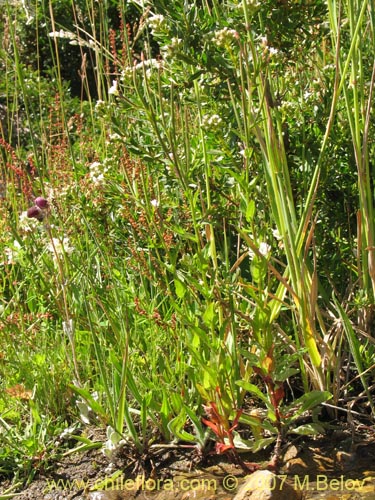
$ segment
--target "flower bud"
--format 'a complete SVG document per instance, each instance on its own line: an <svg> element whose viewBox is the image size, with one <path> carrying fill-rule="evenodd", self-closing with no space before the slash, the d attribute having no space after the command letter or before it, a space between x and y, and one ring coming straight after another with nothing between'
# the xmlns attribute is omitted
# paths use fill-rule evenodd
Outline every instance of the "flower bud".
<svg viewBox="0 0 375 500"><path fill-rule="evenodd" d="M31 218L35 218L40 221L42 221L44 217L44 214L40 207L36 206L32 206L34 207L30 207L27 211L27 217Z"/></svg>
<svg viewBox="0 0 375 500"><path fill-rule="evenodd" d="M48 206L48 202L45 198L41 197L37 197L35 200L35 205L41 209L46 209Z"/></svg>

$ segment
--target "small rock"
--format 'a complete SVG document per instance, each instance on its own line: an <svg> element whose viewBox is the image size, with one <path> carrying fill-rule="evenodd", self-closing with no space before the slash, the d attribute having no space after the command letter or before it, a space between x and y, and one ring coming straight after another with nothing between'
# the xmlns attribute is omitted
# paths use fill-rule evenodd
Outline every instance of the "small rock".
<svg viewBox="0 0 375 500"><path fill-rule="evenodd" d="M254 472L252 475L248 476L246 482L240 488L233 500L300 500L302 497L302 493L295 490L288 484L281 478L269 471L264 470Z"/></svg>
<svg viewBox="0 0 375 500"><path fill-rule="evenodd" d="M106 491L100 491L90 492L88 496L89 500L122 500L125 498L119 491L113 490L108 490Z"/></svg>

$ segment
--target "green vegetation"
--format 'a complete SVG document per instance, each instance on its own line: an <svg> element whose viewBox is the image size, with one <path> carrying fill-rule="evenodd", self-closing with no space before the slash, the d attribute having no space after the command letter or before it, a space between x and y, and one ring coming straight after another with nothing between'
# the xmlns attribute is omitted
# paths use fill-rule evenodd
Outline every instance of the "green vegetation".
<svg viewBox="0 0 375 500"><path fill-rule="evenodd" d="M95 445L83 434L86 424L107 429L106 453L121 445L130 449L134 457L151 457L156 444L172 442L192 446L204 457L209 440L216 440L216 453L227 453L246 469L238 450L256 451L270 445L271 464L277 465L281 443L287 433L316 434L324 432L325 422L359 403L365 419L372 421L375 413L371 395L375 363L374 332L375 255L373 94L375 78L375 13L371 1L346 0L342 2L260 1L100 1L38 0L34 3L1 3L0 100L1 231L0 236L1 295L0 302L0 477L13 478L14 487L31 479L36 470L46 466L74 440L81 450Z"/></svg>

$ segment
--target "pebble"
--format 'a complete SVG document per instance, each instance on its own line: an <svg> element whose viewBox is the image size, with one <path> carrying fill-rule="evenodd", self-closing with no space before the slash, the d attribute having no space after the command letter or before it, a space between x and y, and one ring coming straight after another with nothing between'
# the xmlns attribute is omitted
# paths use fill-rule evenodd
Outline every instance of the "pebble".
<svg viewBox="0 0 375 500"><path fill-rule="evenodd" d="M302 496L302 492L294 490L295 489L271 472L266 470L261 471L257 471L247 477L246 481L239 489L233 500L301 500Z"/></svg>

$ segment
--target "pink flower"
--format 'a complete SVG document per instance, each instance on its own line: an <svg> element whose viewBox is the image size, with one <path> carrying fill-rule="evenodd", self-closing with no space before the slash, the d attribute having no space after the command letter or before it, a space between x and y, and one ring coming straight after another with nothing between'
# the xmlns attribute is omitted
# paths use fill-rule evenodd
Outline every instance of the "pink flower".
<svg viewBox="0 0 375 500"><path fill-rule="evenodd" d="M34 207L30 207L27 211L27 217L31 218L35 218L40 221L42 221L44 217L44 215L43 211L40 207L36 206L32 206Z"/></svg>
<svg viewBox="0 0 375 500"><path fill-rule="evenodd" d="M46 209L48 206L48 202L45 198L41 197L37 197L35 200L35 205L41 209Z"/></svg>

